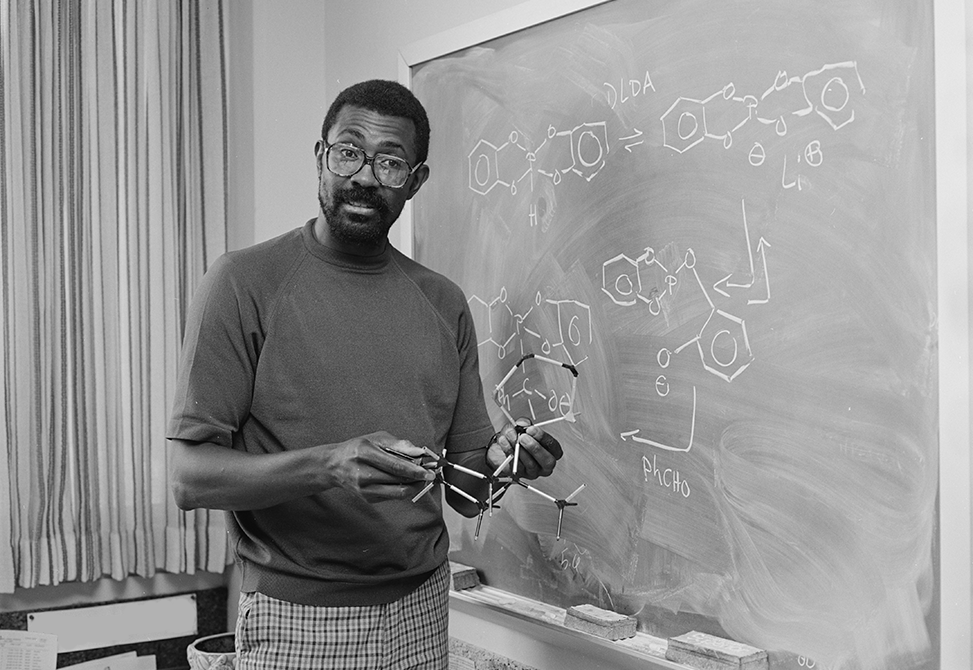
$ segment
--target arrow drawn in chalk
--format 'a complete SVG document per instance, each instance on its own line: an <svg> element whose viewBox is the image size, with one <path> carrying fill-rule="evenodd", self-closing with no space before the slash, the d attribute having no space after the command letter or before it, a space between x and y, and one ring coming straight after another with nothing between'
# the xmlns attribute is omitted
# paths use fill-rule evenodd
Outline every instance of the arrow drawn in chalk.
<svg viewBox="0 0 973 670"><path fill-rule="evenodd" d="M754 259L753 248L750 242L748 222L746 217L745 200L741 200L741 206L744 231L749 264L749 281L745 283L734 283L729 280L736 273L731 273L720 279L713 285L713 289L725 297L730 297L729 289L752 289L756 281L757 274ZM766 294L764 298L752 298L748 300L748 304L764 304L770 301L770 288L769 271L766 259L766 249L772 245L761 235L756 248L763 264L763 272L765 280Z"/></svg>
<svg viewBox="0 0 973 670"><path fill-rule="evenodd" d="M657 441L639 437L640 429L632 431L627 431L620 434L621 439L626 442L629 437L635 442L651 446L668 451L688 453L691 449L693 444L694 436L696 412L696 387L693 385L693 404L689 440L687 445L683 447L670 445Z"/></svg>
<svg viewBox="0 0 973 670"><path fill-rule="evenodd" d="M753 254L750 242L748 226L745 207L745 200L741 200L742 215L746 244L749 260L749 282L744 284L728 282L735 273L731 273L721 279L714 284L713 289L726 297L729 297L729 293L720 288L721 285L727 288L749 288L753 285L754 279L754 263Z"/></svg>
<svg viewBox="0 0 973 670"><path fill-rule="evenodd" d="M761 237L757 246L757 250L760 254L763 267L763 272L765 280L766 293L765 297L760 299L752 298L748 300L748 304L767 304L770 300L771 294L769 274L769 269L766 258L766 248L772 246L767 242L765 238Z"/></svg>
<svg viewBox="0 0 973 670"><path fill-rule="evenodd" d="M630 144L626 144L624 147L628 152L632 153L632 147L640 145L645 141L638 138L642 138L643 132L634 127L635 134L626 137L618 138L623 141L638 139L639 141Z"/></svg>

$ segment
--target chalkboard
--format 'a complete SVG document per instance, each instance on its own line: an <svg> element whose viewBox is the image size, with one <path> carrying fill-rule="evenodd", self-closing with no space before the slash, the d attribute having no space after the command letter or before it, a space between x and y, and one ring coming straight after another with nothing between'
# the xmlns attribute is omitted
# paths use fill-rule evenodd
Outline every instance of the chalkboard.
<svg viewBox="0 0 973 670"><path fill-rule="evenodd" d="M414 256L464 287L476 323L484 390L514 414L530 414L560 439L566 454L553 477L512 489L482 524L450 518L456 560L479 568L486 584L564 607L585 602L637 616L641 630L665 637L699 629L769 650L772 668L938 668L938 378L932 10L930 2L726 0L613 0L413 65L411 86L431 114L431 177L413 204ZM585 484L562 511L550 498L563 500ZM546 363L542 358L566 363L579 373ZM504 414L491 403L496 424Z"/></svg>

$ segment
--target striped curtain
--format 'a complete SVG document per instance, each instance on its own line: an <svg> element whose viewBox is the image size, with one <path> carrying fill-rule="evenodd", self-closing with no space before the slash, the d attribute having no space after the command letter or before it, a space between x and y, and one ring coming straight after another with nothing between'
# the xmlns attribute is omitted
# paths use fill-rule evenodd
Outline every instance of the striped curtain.
<svg viewBox="0 0 973 670"><path fill-rule="evenodd" d="M0 593L14 588L169 572L223 571L228 557L222 513L178 511L168 491L165 431L187 303L206 266L225 249L226 197L226 90L222 0L0 0L0 374L3 380L0 427Z"/></svg>

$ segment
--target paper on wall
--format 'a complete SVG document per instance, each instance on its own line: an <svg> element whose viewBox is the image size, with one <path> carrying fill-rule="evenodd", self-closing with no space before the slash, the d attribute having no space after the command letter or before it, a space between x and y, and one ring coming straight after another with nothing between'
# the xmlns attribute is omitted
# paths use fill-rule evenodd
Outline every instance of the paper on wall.
<svg viewBox="0 0 973 670"><path fill-rule="evenodd" d="M0 630L0 668L7 670L52 670L56 669L57 649L57 636L50 634L24 631Z"/></svg>

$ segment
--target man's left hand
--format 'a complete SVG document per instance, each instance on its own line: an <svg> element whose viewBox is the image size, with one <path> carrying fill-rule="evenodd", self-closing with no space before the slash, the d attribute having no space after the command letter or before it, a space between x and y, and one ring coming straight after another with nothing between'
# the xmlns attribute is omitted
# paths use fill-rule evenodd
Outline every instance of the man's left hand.
<svg viewBox="0 0 973 670"><path fill-rule="evenodd" d="M563 454L559 441L539 427L531 425L528 419L518 419L517 424L523 432L518 433L517 428L512 424L508 423L498 432L488 448L487 462L494 472L507 458L515 453L515 444L519 443L519 461L517 465L517 475L525 479L534 479L551 475L557 462ZM499 475L510 475L513 471L513 466L511 461Z"/></svg>

